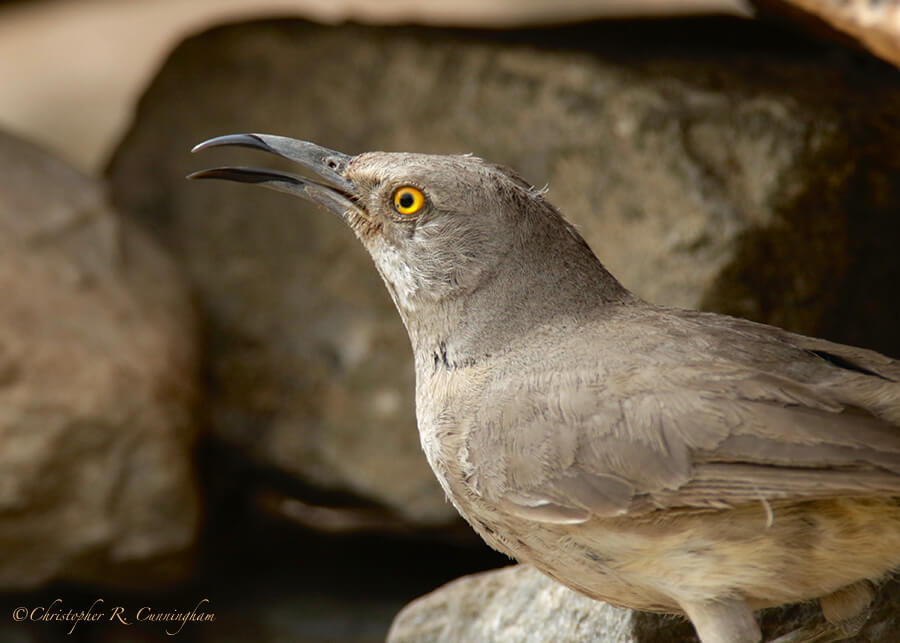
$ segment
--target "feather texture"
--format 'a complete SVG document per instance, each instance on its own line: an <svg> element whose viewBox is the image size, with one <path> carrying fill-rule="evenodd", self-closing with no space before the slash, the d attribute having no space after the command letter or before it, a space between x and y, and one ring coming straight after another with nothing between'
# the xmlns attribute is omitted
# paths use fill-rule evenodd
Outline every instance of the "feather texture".
<svg viewBox="0 0 900 643"><path fill-rule="evenodd" d="M511 507L540 507L540 512L521 512L538 521L571 521L576 517L634 515L660 509L721 508L768 500L795 500L864 495L900 496L900 431L895 420L900 409L900 364L873 352L791 334L774 328L737 319L647 306L644 311L624 307L621 320L607 315L579 330L578 344L590 335L592 350L588 353L558 337L555 364L540 363L525 371L520 361L485 388L465 434L465 455L462 467L475 494Z"/></svg>

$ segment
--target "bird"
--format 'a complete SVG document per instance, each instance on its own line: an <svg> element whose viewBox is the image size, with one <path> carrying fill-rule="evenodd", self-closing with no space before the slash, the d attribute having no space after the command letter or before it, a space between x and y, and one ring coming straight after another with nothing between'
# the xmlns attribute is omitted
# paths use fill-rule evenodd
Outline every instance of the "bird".
<svg viewBox="0 0 900 643"><path fill-rule="evenodd" d="M289 159L314 176L263 168L224 166L198 171L187 177L252 183L312 200L344 221L369 253L405 325L414 352L416 416L422 449L438 481L455 508L490 546L591 598L634 609L687 616L703 643L754 643L762 639L754 610L818 598L825 620L816 631L800 632L792 640L837 640L861 629L879 583L900 566L900 362L877 352L810 337L744 319L647 303L620 284L546 195L510 169L474 156L372 151L349 155L306 141L268 134L229 134L201 142L193 151L222 146L248 147Z"/></svg>

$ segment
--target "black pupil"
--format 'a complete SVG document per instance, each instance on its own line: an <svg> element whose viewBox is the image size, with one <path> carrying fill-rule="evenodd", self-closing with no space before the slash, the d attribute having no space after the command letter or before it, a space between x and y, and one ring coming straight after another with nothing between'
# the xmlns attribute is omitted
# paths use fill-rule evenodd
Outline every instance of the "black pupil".
<svg viewBox="0 0 900 643"><path fill-rule="evenodd" d="M411 207L414 202L414 198L412 194L408 192L403 192L400 196L398 201L400 206L405 209Z"/></svg>

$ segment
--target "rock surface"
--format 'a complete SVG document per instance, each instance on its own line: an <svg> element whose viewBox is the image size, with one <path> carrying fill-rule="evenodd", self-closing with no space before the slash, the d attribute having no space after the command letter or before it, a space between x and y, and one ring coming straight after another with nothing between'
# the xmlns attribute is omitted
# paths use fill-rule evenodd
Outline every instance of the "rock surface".
<svg viewBox="0 0 900 643"><path fill-rule="evenodd" d="M551 641L565 641L571 643L603 643L609 641L620 643L638 643L634 633L635 612L611 606L578 594L545 576L530 566L517 565L498 570L464 577L454 581L410 603L395 617L387 638L387 643L446 643L458 641L540 643Z"/></svg>
<svg viewBox="0 0 900 643"><path fill-rule="evenodd" d="M131 223L121 221L107 203L101 186L29 144L0 133L0 331L0 581L0 589L31 587L55 578L140 586L170 580L186 572L185 553L193 543L198 513L196 491L190 464L195 362L192 318L183 287L170 261Z"/></svg>
<svg viewBox="0 0 900 643"><path fill-rule="evenodd" d="M801 24L806 24L811 28L817 30L826 25L838 33L855 41L858 45L892 64L896 67L900 67L900 6L895 2L885 2L881 0L750 0L765 12L774 12L796 20Z"/></svg>
<svg viewBox="0 0 900 643"><path fill-rule="evenodd" d="M454 643L458 641L541 643L548 641L564 641L571 643L694 643L698 640L690 623L678 616L636 612L589 599L548 578L530 566L518 565L460 578L412 602L396 615L387 638L388 643ZM868 622L857 635L848 639L848 643L892 643L900 625L900 585L896 581L881 590ZM814 604L767 610L759 616L764 640L769 641L802 627L817 627L823 623L820 611Z"/></svg>
<svg viewBox="0 0 900 643"><path fill-rule="evenodd" d="M900 280L898 170L900 76L887 68L866 69L836 53L823 66L821 50L771 38L758 24L727 20L596 24L564 28L508 32L314 25L300 20L226 26L189 39L175 51L141 101L136 121L108 168L114 202L179 256L199 296L208 332L213 433L257 458L318 487L342 490L373 501L413 523L439 523L454 517L421 454L414 426L411 356L404 330L368 257L342 223L298 199L235 185L188 183L182 179L189 171L218 164L260 164L295 169L247 150L211 150L196 158L186 152L195 142L224 133L259 131L304 138L350 153L374 149L477 154L515 167L536 185L550 184L549 198L577 223L597 254L627 286L654 302L718 310L900 355L900 338L895 330L900 301L884 289Z"/></svg>

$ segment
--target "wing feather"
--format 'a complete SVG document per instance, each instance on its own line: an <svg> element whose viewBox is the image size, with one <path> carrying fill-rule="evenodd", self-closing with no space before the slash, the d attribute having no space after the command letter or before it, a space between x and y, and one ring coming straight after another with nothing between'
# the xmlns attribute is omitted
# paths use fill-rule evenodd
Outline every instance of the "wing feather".
<svg viewBox="0 0 900 643"><path fill-rule="evenodd" d="M597 516L637 514L660 509L709 509L772 500L797 500L850 495L900 495L900 363L877 353L801 336L740 320L732 320L732 336L722 330L724 338L742 345L731 353L720 340L710 359L691 362L683 352L667 360L642 358L640 349L593 371L574 369L560 375L523 378L521 371L491 390L476 422L480 429L468 433L464 467L476 492L536 521L579 522ZM753 357L753 340L760 345L757 359Z"/></svg>

